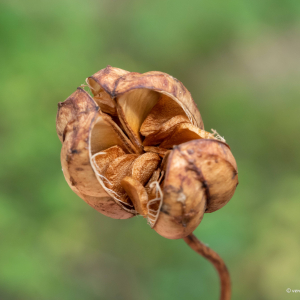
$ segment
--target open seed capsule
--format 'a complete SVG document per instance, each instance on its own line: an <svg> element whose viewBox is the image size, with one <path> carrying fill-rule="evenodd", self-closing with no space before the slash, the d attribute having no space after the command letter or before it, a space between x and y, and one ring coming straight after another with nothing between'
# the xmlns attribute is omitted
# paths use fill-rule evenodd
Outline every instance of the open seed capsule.
<svg viewBox="0 0 300 300"><path fill-rule="evenodd" d="M183 238L192 232L201 222L204 212L212 212L224 206L231 198L238 182L236 163L228 145L221 141L213 134L205 131L200 114L190 94L180 81L163 72L132 73L109 66L86 79L92 95L79 87L66 101L59 103L56 125L58 135L62 143L61 160L64 175L71 189L91 206L105 215L117 219L126 219L139 214L144 216L152 227L161 235L169 239Z"/></svg>

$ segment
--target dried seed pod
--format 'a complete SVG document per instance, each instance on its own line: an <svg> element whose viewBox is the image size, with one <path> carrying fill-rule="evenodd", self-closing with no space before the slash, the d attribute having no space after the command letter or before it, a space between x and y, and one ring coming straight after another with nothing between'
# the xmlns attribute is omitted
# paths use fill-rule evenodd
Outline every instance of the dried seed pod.
<svg viewBox="0 0 300 300"><path fill-rule="evenodd" d="M228 146L222 142L215 140L199 139L182 144L175 148L170 154L168 160L163 189L163 202L160 215L154 228L159 234L167 238L175 239L184 237L191 233L199 224L203 218L204 212L212 212L222 207L229 201L233 194L238 183L236 163Z"/></svg>
<svg viewBox="0 0 300 300"><path fill-rule="evenodd" d="M236 163L227 144L219 141L214 134L206 132L199 112L190 94L180 81L163 72L133 73L109 66L86 79L93 96L79 88L64 102L59 104L57 119L57 132L62 144L61 161L66 180L74 192L90 205L105 215L113 218L126 219L138 214L143 215L152 227L162 236L172 239L187 237L199 225L205 212L212 212L224 206L232 196L238 181Z"/></svg>

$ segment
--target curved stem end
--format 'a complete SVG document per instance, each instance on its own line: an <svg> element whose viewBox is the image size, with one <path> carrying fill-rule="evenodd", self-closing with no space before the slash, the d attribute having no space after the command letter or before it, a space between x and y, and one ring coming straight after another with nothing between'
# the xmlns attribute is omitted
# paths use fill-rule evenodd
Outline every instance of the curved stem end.
<svg viewBox="0 0 300 300"><path fill-rule="evenodd" d="M231 296L231 287L230 276L227 268L224 262L220 256L214 251L199 240L198 240L194 234L191 234L184 238L185 242L196 252L201 255L213 264L219 275L221 287L221 291L220 300L230 300Z"/></svg>

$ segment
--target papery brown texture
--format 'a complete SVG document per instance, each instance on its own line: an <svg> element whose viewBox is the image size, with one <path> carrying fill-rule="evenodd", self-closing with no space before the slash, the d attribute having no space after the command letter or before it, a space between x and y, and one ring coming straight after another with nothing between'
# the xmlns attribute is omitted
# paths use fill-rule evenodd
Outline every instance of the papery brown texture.
<svg viewBox="0 0 300 300"><path fill-rule="evenodd" d="M181 238L187 235L199 225L203 217L204 212L212 212L224 206L234 194L238 182L236 162L228 146L224 143L220 141L208 139L201 139L187 142L176 147L169 155L163 190L164 200L161 208L161 212L154 228L158 233L167 238Z"/></svg>
<svg viewBox="0 0 300 300"><path fill-rule="evenodd" d="M85 80L91 89L92 96L79 87L67 100L59 104L56 123L57 133L62 143L61 160L63 172L67 182L73 191L93 208L107 216L118 219L126 219L139 214L144 216L152 227L162 236L173 239L185 237L199 225L205 212L212 212L224 206L232 196L238 181L236 163L227 144L218 141L215 135L205 131L201 116L190 94L181 82L166 73L155 71L139 74L108 66Z"/></svg>
<svg viewBox="0 0 300 300"><path fill-rule="evenodd" d="M90 137L91 131L99 114L99 108L88 94L83 90L79 88L64 102L59 104L59 108L57 116L57 129L58 135L63 143L61 154L61 161L63 173L67 182L73 191L87 203L98 211L109 217L120 219L131 217L133 215L127 212L114 201L105 191L98 181L92 168L90 161Z"/></svg>

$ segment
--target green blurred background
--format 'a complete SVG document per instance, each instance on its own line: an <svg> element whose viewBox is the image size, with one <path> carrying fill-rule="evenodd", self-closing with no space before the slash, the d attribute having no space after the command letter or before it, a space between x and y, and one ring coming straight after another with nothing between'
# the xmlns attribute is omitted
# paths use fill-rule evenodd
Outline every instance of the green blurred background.
<svg viewBox="0 0 300 300"><path fill-rule="evenodd" d="M168 73L182 81L192 94L199 107L207 130L214 127L227 140L238 163L240 183L234 196L228 205L213 214L206 214L195 234L223 257L231 273L233 285L233 299L278 300L296 298L295 294L287 294L286 288L300 289L300 144L300 0L234 0L146 1L122 0L93 1L63 0L41 1L2 0L0 6L0 97L1 101L0 120L0 181L0 300L36 300L119 299L123 300L178 299L218 299L219 289L218 277L211 265L192 251L182 240L166 240L148 227L144 219L138 217L125 221L109 219L93 210L72 192L63 178L59 159L61 146L55 131L57 103L64 100L89 76L108 65L138 72L157 70Z"/></svg>

